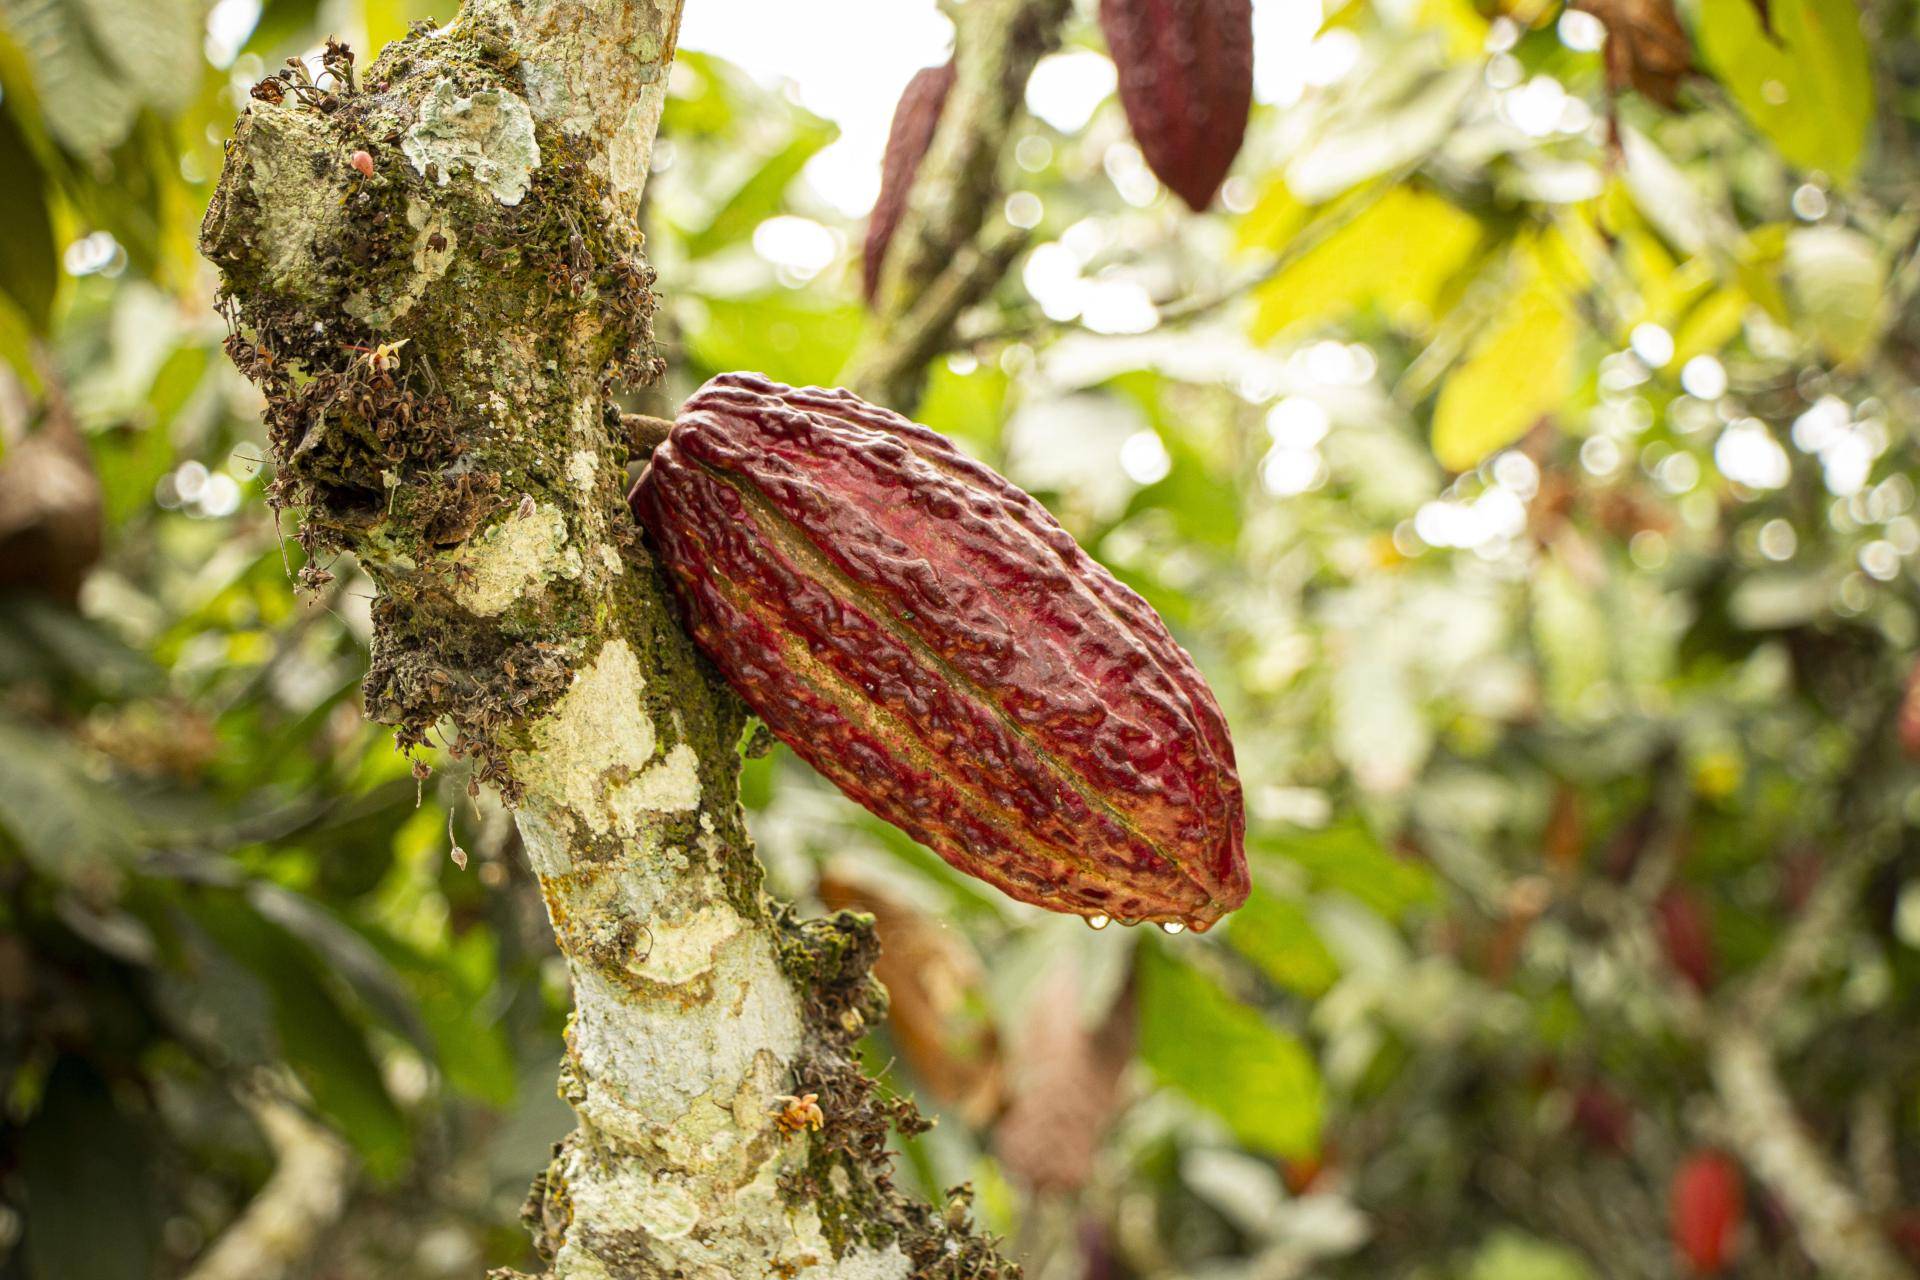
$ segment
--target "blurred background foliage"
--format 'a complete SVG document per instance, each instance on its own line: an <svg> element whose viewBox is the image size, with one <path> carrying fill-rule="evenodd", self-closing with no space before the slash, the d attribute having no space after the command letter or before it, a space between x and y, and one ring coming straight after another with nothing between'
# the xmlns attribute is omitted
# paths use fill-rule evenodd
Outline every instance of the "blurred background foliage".
<svg viewBox="0 0 1920 1280"><path fill-rule="evenodd" d="M1811 1153L1893 1250L1920 1264L1920 775L1920 698L1912 699L1920 349L1920 9L1910 0L1594 0L1566 9L1550 0L1258 0L1262 35L1294 39L1216 210L1193 217L1158 188L1127 136L1090 6L1039 71L1005 168L1006 217L1033 245L929 373L917 414L1040 495L1084 544L1165 614L1223 698L1248 790L1255 898L1207 939L1099 931L1006 902L844 801L783 750L744 765L750 819L778 893L878 916L894 1013L869 1044L871 1065L943 1121L901 1151L901 1177L928 1194L971 1180L983 1215L1045 1280L1382 1274L1499 1280L1686 1274L1669 1225L1669 1187L1690 1152L1731 1149L1748 1192L1726 1246L1737 1275L1815 1276L1782 1170L1751 1165L1739 1095L1710 1074L1710 1043L1730 1029L1759 1036ZM403 758L359 710L370 586L349 571L318 596L295 595L297 554L265 504L256 396L227 365L194 232L248 84L333 31L374 49L414 20L452 17L440 0L113 0L0 0L0 1056L0 1276L52 1280L157 1276L454 1277L529 1260L517 1206L570 1117L552 1091L567 992L509 817L449 760ZM833 384L867 324L857 285L860 224L810 164L837 132L790 91L692 48L677 63L645 212L672 375L645 407L661 413L715 371ZM285 1259L220 1251L266 1205L292 1215Z"/></svg>

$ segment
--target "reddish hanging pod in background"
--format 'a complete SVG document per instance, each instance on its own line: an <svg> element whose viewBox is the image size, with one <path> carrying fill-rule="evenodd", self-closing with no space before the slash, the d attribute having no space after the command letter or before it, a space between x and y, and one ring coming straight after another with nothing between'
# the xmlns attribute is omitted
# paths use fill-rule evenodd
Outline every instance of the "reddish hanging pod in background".
<svg viewBox="0 0 1920 1280"><path fill-rule="evenodd" d="M945 102L956 78L952 61L942 66L922 69L909 81L896 107L884 153L881 187L869 219L863 254L863 293L870 304L876 296L888 247L903 215L918 168L929 149Z"/></svg>
<svg viewBox="0 0 1920 1280"><path fill-rule="evenodd" d="M1913 1266L1920 1267L1920 1209L1908 1209L1895 1213L1888 1224L1888 1235L1896 1250Z"/></svg>
<svg viewBox="0 0 1920 1280"><path fill-rule="evenodd" d="M1251 0L1101 0L1099 18L1118 72L1118 91L1133 135L1153 173L1198 213L1211 203L1241 147L1251 105L1253 76Z"/></svg>
<svg viewBox="0 0 1920 1280"><path fill-rule="evenodd" d="M1626 1100L1603 1083L1596 1081L1581 1085L1574 1095L1573 1124L1586 1140L1598 1149L1617 1154L1626 1153L1631 1140L1633 1112Z"/></svg>
<svg viewBox="0 0 1920 1280"><path fill-rule="evenodd" d="M1698 897L1685 887L1676 885L1668 888L1655 905L1655 919L1658 937L1669 963L1699 991L1706 992L1713 985L1716 969L1710 921L1705 907Z"/></svg>
<svg viewBox="0 0 1920 1280"><path fill-rule="evenodd" d="M1714 1275L1724 1270L1732 1255L1735 1236L1744 1214L1743 1182L1737 1166L1724 1154L1714 1151L1698 1151L1689 1156L1676 1171L1670 1189L1671 1230L1675 1247L1693 1275Z"/></svg>
<svg viewBox="0 0 1920 1280"><path fill-rule="evenodd" d="M950 862L1020 900L1103 924L1110 918L1206 928L1246 899L1249 888L1241 791L1225 722L1204 680L1149 606L1088 556L1035 500L931 431L843 391L786 387L754 374L722 374L688 400L630 499L677 591L691 635L767 727L849 796Z"/></svg>
<svg viewBox="0 0 1920 1280"><path fill-rule="evenodd" d="M1897 736L1902 751L1908 759L1920 761L1920 659L1916 659L1909 672L1897 716Z"/></svg>

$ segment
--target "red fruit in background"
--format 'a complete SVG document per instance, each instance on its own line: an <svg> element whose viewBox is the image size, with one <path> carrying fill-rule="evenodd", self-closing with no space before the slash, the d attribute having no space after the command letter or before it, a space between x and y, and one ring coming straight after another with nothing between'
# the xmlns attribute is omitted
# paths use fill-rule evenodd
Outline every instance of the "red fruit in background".
<svg viewBox="0 0 1920 1280"><path fill-rule="evenodd" d="M1897 717L1897 735L1903 753L1911 760L1920 760L1920 660L1916 660L1908 675Z"/></svg>
<svg viewBox="0 0 1920 1280"><path fill-rule="evenodd" d="M1785 854L1780 861L1780 879L1779 894L1781 907L1795 914L1804 908L1825 872L1825 860L1817 846L1799 846Z"/></svg>
<svg viewBox="0 0 1920 1280"><path fill-rule="evenodd" d="M1688 889L1678 885L1668 888L1655 905L1655 920L1658 937L1668 962L1698 990L1705 993L1714 983L1716 968L1710 922L1704 904Z"/></svg>
<svg viewBox="0 0 1920 1280"><path fill-rule="evenodd" d="M957 869L990 882L1014 898L1060 912L1207 927L1247 898L1242 793L1225 722L1203 678L1151 608L1084 553L1040 504L933 432L843 391L789 388L754 374L722 374L690 398L630 498L682 603L688 631L768 728L854 800L931 848Z"/></svg>
<svg viewBox="0 0 1920 1280"><path fill-rule="evenodd" d="M1551 865L1565 871L1575 870L1584 858L1587 835L1583 803L1579 792L1569 784L1563 782L1556 785L1542 837L1542 847L1545 858Z"/></svg>
<svg viewBox="0 0 1920 1280"><path fill-rule="evenodd" d="M1913 1266L1920 1267L1920 1209L1909 1209L1896 1213L1888 1225L1889 1237L1898 1252Z"/></svg>
<svg viewBox="0 0 1920 1280"><path fill-rule="evenodd" d="M863 257L863 292L870 304L876 296L888 247L903 215L917 171L932 142L943 107L955 80L955 66L950 62L944 66L922 69L910 80L897 103L883 157L881 189L869 218Z"/></svg>
<svg viewBox="0 0 1920 1280"><path fill-rule="evenodd" d="M1580 1086L1574 1097L1573 1124L1586 1140L1597 1148L1614 1153L1625 1153L1631 1137L1633 1112L1626 1100L1599 1081Z"/></svg>
<svg viewBox="0 0 1920 1280"><path fill-rule="evenodd" d="M1329 1171L1329 1163L1334 1154L1330 1146L1307 1156L1282 1158L1280 1165L1282 1180L1290 1195L1297 1197L1309 1194L1321 1186Z"/></svg>
<svg viewBox="0 0 1920 1280"><path fill-rule="evenodd" d="M1252 0L1101 0L1099 18L1118 72L1118 90L1132 134L1152 172L1195 211L1204 210L1214 198L1242 144L1252 98Z"/></svg>
<svg viewBox="0 0 1920 1280"><path fill-rule="evenodd" d="M1723 1153L1702 1150L1689 1156L1676 1171L1670 1189L1671 1230L1675 1247L1693 1275L1713 1275L1723 1271L1731 1257L1736 1233L1744 1214L1744 1192L1739 1168Z"/></svg>

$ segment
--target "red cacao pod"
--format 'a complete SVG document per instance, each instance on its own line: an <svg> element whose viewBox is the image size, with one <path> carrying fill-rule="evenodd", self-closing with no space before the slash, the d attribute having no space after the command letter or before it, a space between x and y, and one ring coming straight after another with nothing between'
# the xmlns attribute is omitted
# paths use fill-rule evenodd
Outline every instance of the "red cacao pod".
<svg viewBox="0 0 1920 1280"><path fill-rule="evenodd" d="M1916 660L1908 673L1897 715L1897 737L1903 753L1909 760L1920 760L1920 660Z"/></svg>
<svg viewBox="0 0 1920 1280"><path fill-rule="evenodd" d="M1035 500L931 431L843 391L791 388L752 374L722 374L690 398L632 494L697 642L771 731L857 802L921 841L955 867L1025 901L1059 912L1207 927L1247 897L1242 793L1225 722L1202 678L1152 609L1087 556Z"/></svg>
<svg viewBox="0 0 1920 1280"><path fill-rule="evenodd" d="M1744 1214L1744 1191L1739 1169L1726 1155L1713 1151L1699 1151L1689 1156L1677 1169L1670 1188L1671 1229L1674 1246L1694 1275L1714 1275L1725 1269L1733 1252L1734 1238Z"/></svg>
<svg viewBox="0 0 1920 1280"><path fill-rule="evenodd" d="M863 257L863 292L870 304L876 297L888 246L903 216L917 171L931 145L938 121L955 79L955 67L951 61L943 66L922 69L910 80L896 106L883 156L881 188L868 221Z"/></svg>
<svg viewBox="0 0 1920 1280"><path fill-rule="evenodd" d="M1913 1266L1920 1267L1920 1209L1906 1209L1894 1215L1888 1225L1889 1237L1898 1253Z"/></svg>
<svg viewBox="0 0 1920 1280"><path fill-rule="evenodd" d="M1099 16L1118 75L1119 94L1132 134L1153 173L1197 212L1210 205L1241 147L1251 105L1253 77L1251 0L1101 0Z"/></svg>
<svg viewBox="0 0 1920 1280"><path fill-rule="evenodd" d="M1602 1083L1590 1082L1578 1088L1574 1098L1573 1123L1585 1139L1598 1149L1617 1154L1624 1154L1630 1145L1634 1114L1626 1100Z"/></svg>
<svg viewBox="0 0 1920 1280"><path fill-rule="evenodd" d="M1701 992L1709 991L1715 979L1716 967L1711 927L1705 906L1695 894L1678 885L1668 888L1655 905L1655 920L1659 941L1670 964Z"/></svg>

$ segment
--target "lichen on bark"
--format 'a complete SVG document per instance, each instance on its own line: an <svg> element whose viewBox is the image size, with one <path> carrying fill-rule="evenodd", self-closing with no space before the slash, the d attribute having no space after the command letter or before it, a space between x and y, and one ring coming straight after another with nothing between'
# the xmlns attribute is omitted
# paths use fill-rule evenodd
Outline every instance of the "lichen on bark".
<svg viewBox="0 0 1920 1280"><path fill-rule="evenodd" d="M528 1220L554 1277L987 1277L1017 1273L967 1227L963 1203L938 1212L908 1203L887 1180L886 1130L918 1119L859 1072L854 1043L885 1006L871 976L872 922L852 916L805 923L766 902L736 795L743 710L681 633L622 498L628 437L609 388L654 380L651 282L634 218L677 29L678 0L477 0L445 31L419 26L354 77L337 49L320 83L277 77L239 120L201 243L223 275L230 355L264 392L277 507L295 517L307 586L326 580L333 557L353 553L380 588L365 705L409 749L440 740L512 802L575 988L560 1088L579 1118L534 1189ZM814 1092L825 1116L818 1133L780 1124L784 1098Z"/></svg>

